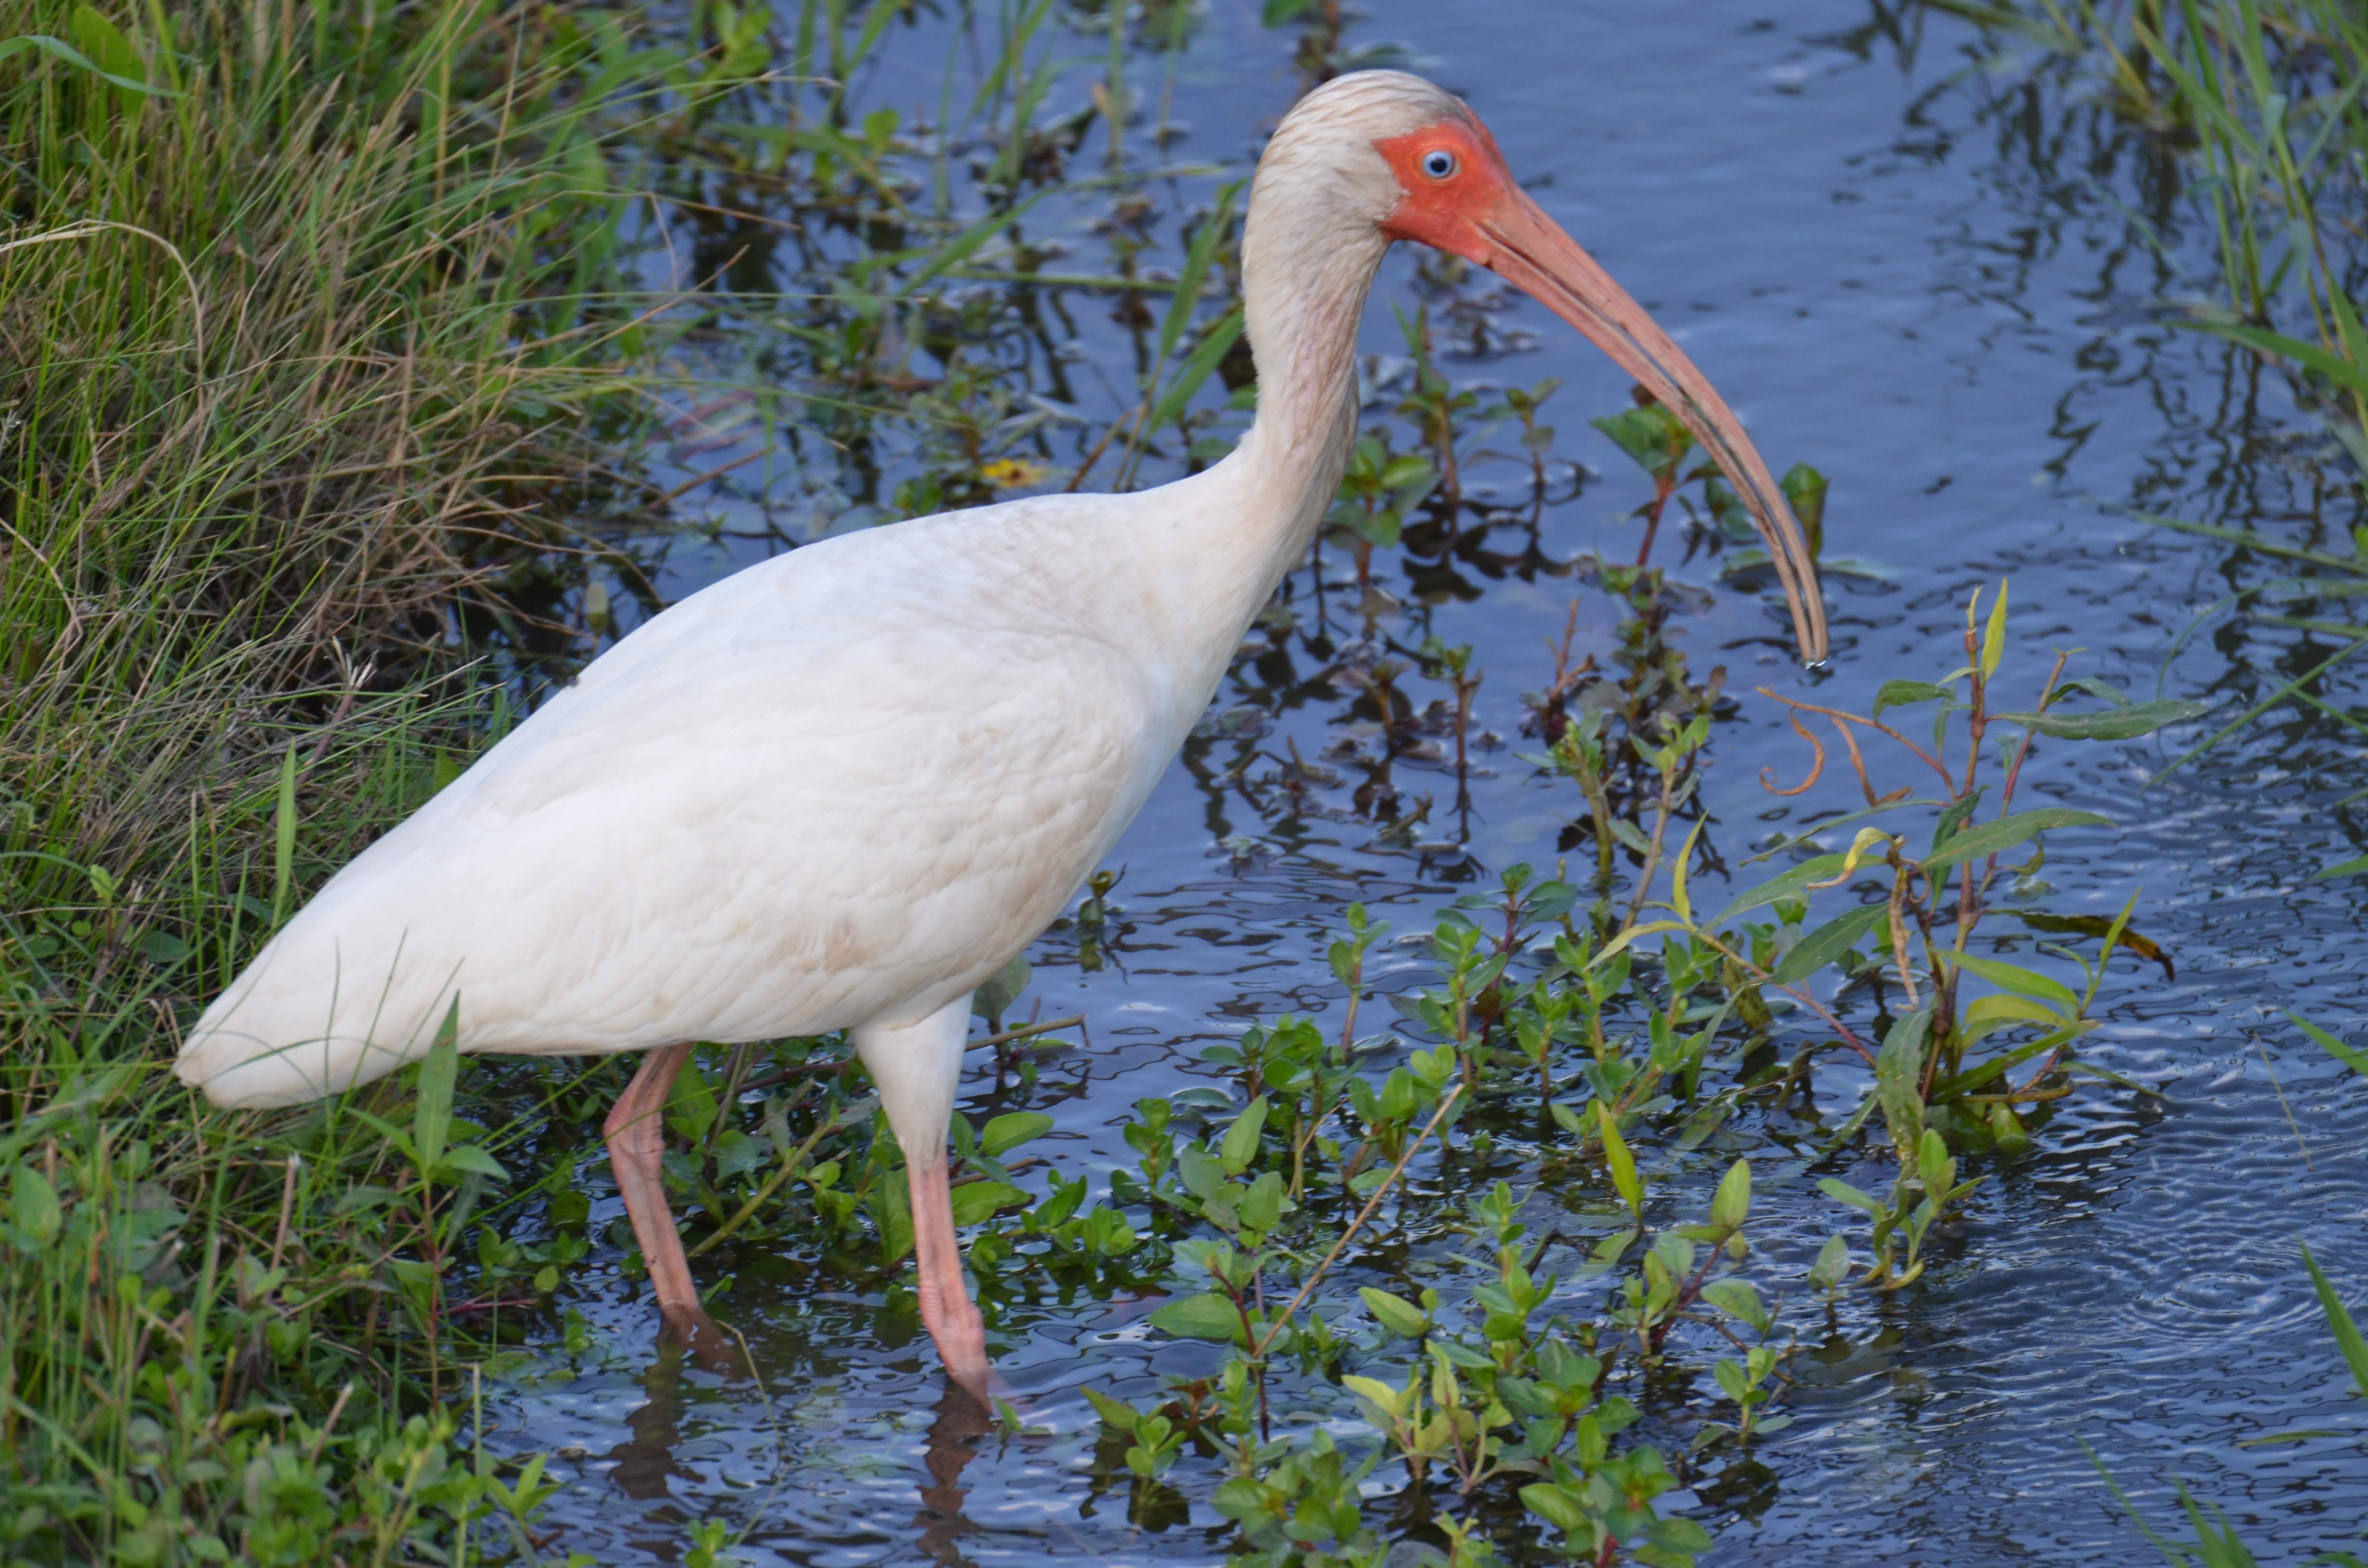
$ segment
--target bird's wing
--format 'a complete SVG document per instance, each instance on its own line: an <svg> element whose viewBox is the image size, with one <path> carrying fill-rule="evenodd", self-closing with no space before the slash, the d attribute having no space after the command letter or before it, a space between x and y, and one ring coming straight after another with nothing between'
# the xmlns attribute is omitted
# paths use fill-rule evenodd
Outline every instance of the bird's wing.
<svg viewBox="0 0 2368 1568"><path fill-rule="evenodd" d="M203 1016L182 1052L181 1074L227 1103L288 1103L369 1079L424 1052L455 994L463 1049L511 1051L629 1051L682 1039L756 1039L839 1027L959 996L1041 929L1130 820L1166 757L1148 719L1167 699L1156 669L1031 597L1024 552L928 552L928 532L910 526L797 552L696 595L622 642L433 801L338 873Z"/></svg>

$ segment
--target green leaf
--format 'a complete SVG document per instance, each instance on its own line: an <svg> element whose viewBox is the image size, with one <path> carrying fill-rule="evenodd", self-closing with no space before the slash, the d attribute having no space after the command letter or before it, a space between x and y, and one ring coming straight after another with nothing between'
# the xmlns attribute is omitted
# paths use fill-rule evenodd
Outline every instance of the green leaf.
<svg viewBox="0 0 2368 1568"><path fill-rule="evenodd" d="M871 1189L868 1206L882 1237L883 1266L894 1266L914 1250L914 1229L905 1183L891 1179L875 1183Z"/></svg>
<svg viewBox="0 0 2368 1568"><path fill-rule="evenodd" d="M1055 1124L1051 1116L1037 1112L1011 1112L993 1118L979 1134L979 1148L988 1158L998 1158L1007 1152L1042 1135Z"/></svg>
<svg viewBox="0 0 2368 1568"><path fill-rule="evenodd" d="M1752 1186L1750 1169L1747 1159L1737 1158L1723 1178L1711 1205L1709 1220L1713 1226L1730 1232L1740 1228L1747 1221L1750 1210Z"/></svg>
<svg viewBox="0 0 2368 1568"><path fill-rule="evenodd" d="M1690 1563L1691 1555L1707 1551L1713 1542L1707 1529L1696 1521L1682 1517L1656 1520L1650 1528L1649 1532L1655 1545L1674 1553L1685 1554L1685 1560ZM1774 1422L1762 1421L1759 1429L1765 1431L1773 1429Z"/></svg>
<svg viewBox="0 0 2368 1568"><path fill-rule="evenodd" d="M1822 1289L1829 1289L1839 1284L1847 1276L1851 1266L1849 1244L1844 1236L1836 1234L1828 1237L1811 1267L1808 1277L1811 1283Z"/></svg>
<svg viewBox="0 0 2368 1568"><path fill-rule="evenodd" d="M2368 1075L2368 1055L2343 1043L2327 1030L2307 1021L2290 1010L2286 1010L2285 1016L2331 1055L2362 1074Z"/></svg>
<svg viewBox="0 0 2368 1568"><path fill-rule="evenodd" d="M1379 1380L1366 1376L1347 1375L1340 1380L1343 1386L1378 1408L1386 1418L1400 1415L1406 1397L1405 1392Z"/></svg>
<svg viewBox="0 0 2368 1568"><path fill-rule="evenodd" d="M1912 1153L1918 1146L1924 1128L1922 1089L1928 1036L1932 1015L1930 1002L1895 1020L1878 1053L1876 1063L1877 1092L1893 1142L1899 1150Z"/></svg>
<svg viewBox="0 0 2368 1568"><path fill-rule="evenodd" d="M1591 1544L1596 1533L1594 1515L1577 1493L1568 1488L1550 1483L1538 1483L1521 1487L1519 1496L1526 1509L1540 1516L1579 1542Z"/></svg>
<svg viewBox="0 0 2368 1568"><path fill-rule="evenodd" d="M930 279L965 261L985 243L1026 214L1035 204L1056 188L1050 185L1005 210L986 216L940 248L925 252L914 251L913 256L927 255L928 259L898 291L897 298L908 298ZM875 264L883 264L897 258L890 254L874 256Z"/></svg>
<svg viewBox="0 0 2368 1568"><path fill-rule="evenodd" d="M1176 419L1235 344L1244 330L1245 315L1238 302L1212 325L1163 392L1144 431L1157 430Z"/></svg>
<svg viewBox="0 0 2368 1568"><path fill-rule="evenodd" d="M1284 1180L1280 1171L1269 1170L1256 1179L1238 1200L1237 1207L1242 1224L1248 1229L1263 1233L1271 1230L1278 1221L1286 1206Z"/></svg>
<svg viewBox="0 0 2368 1568"><path fill-rule="evenodd" d="M2342 1355L2352 1374L2356 1390L2368 1398L2368 1346L2339 1295L2305 1244L2301 1251L2317 1295Z"/></svg>
<svg viewBox="0 0 2368 1568"><path fill-rule="evenodd" d="M12 1216L17 1227L27 1233L38 1245L46 1246L54 1242L62 1231L63 1207L54 1187L38 1167L28 1163L18 1165L13 1175L11 1198Z"/></svg>
<svg viewBox="0 0 2368 1568"><path fill-rule="evenodd" d="M1861 936L1885 922L1889 905L1879 903L1861 906L1828 922L1804 937L1787 952L1773 972L1772 981L1779 985L1796 984L1848 953Z"/></svg>
<svg viewBox="0 0 2368 1568"><path fill-rule="evenodd" d="M1242 1315L1229 1298L1212 1291L1172 1300L1149 1315L1151 1324L1178 1336L1238 1343L1243 1332Z"/></svg>
<svg viewBox="0 0 2368 1568"><path fill-rule="evenodd" d="M2261 329L2229 323L2205 320L2172 321L2174 326L2208 332L2232 340L2260 352L2291 358L2334 380L2349 391L2368 396L2368 367L2356 366L2312 344Z"/></svg>
<svg viewBox="0 0 2368 1568"><path fill-rule="evenodd" d="M2081 1012L2080 999L2062 984L2050 978L2022 967L1970 954L1942 951L1943 960L1957 965L2009 992L2039 999L2055 1008L2067 1022Z"/></svg>
<svg viewBox="0 0 2368 1568"><path fill-rule="evenodd" d="M1871 715L1878 719L1887 707L1899 707L1951 699L1954 694L1949 686L1917 680L1888 680L1879 688Z"/></svg>
<svg viewBox="0 0 2368 1568"><path fill-rule="evenodd" d="M1262 1095L1253 1100L1235 1120L1224 1134L1219 1152L1220 1161L1228 1175L1237 1175L1246 1170L1256 1158L1269 1109L1268 1097Z"/></svg>
<svg viewBox="0 0 2368 1568"><path fill-rule="evenodd" d="M2209 703L2182 699L2159 699L2101 711L2069 713L2052 710L2041 712L2006 711L1990 715L1992 721L2016 723L2047 735L2078 740L2123 740L2144 735L2172 723L2201 717L2211 710Z"/></svg>
<svg viewBox="0 0 2368 1568"><path fill-rule="evenodd" d="M1201 289L1220 241L1229 231L1234 205L1244 182L1236 179L1219 189L1213 212L1198 229L1178 278L1176 290L1161 328L1155 363L1164 363L1176 348L1199 304Z"/></svg>
<svg viewBox="0 0 2368 1568"><path fill-rule="evenodd" d="M2051 828L2112 824L2111 820L2096 813L2065 808L2045 808L2013 814L1964 829L1921 863L1928 873L2011 848Z"/></svg>
<svg viewBox="0 0 2368 1568"><path fill-rule="evenodd" d="M293 853L297 824L295 750L291 745L284 755L278 782L275 812L275 886L272 918L275 928L283 922L290 906L293 892Z"/></svg>
<svg viewBox="0 0 2368 1568"><path fill-rule="evenodd" d="M1689 870L1696 846L1709 820L1704 818L1694 824L1671 867L1670 903L1679 920L1691 927L1692 919L1689 886Z"/></svg>
<svg viewBox="0 0 2368 1568"><path fill-rule="evenodd" d="M2073 1021L2060 1012L2029 997L2010 994L1991 994L1976 999L1961 1013L1960 1032L1968 1045L1997 1030L2017 1024L2030 1024L2052 1029L2065 1028Z"/></svg>
<svg viewBox="0 0 2368 1568"><path fill-rule="evenodd" d="M71 20L76 44L96 63L100 74L118 86L119 97L127 114L136 111L139 97L146 93L146 70L139 55L120 28L108 17L88 4L76 5Z"/></svg>
<svg viewBox="0 0 2368 1568"><path fill-rule="evenodd" d="M2314 880L2326 880L2368 872L2368 857L2361 857L2327 867L2317 873Z"/></svg>
<svg viewBox="0 0 2368 1568"><path fill-rule="evenodd" d="M990 1180L961 1183L951 1189L951 1205L954 1225L966 1226L981 1222L1001 1210L1026 1204L1029 1200L1027 1193L1011 1184Z"/></svg>
<svg viewBox="0 0 2368 1568"><path fill-rule="evenodd" d="M1596 1103L1600 1131L1605 1150L1607 1165L1616 1189L1631 1211L1641 1220L1644 1188L1633 1154L1621 1134L1616 1118L1608 1105L1599 1099Z"/></svg>
<svg viewBox="0 0 2368 1568"><path fill-rule="evenodd" d="M1846 861L1846 855L1837 853L1816 857L1796 866L1793 869L1745 892L1703 925L1703 929L1719 930L1740 915L1784 898L1802 894L1810 882L1829 880L1840 872Z"/></svg>
<svg viewBox="0 0 2368 1568"><path fill-rule="evenodd" d="M1778 483L1804 535L1813 562L1822 554L1824 517L1828 489L1827 478L1805 461L1793 463Z"/></svg>
<svg viewBox="0 0 2368 1568"><path fill-rule="evenodd" d="M457 1065L457 1036L459 996L455 994L419 1071L412 1140L416 1161L423 1177L442 1163L450 1124Z"/></svg>
<svg viewBox="0 0 2368 1568"><path fill-rule="evenodd" d="M485 1149L476 1144L461 1144L446 1150L436 1167L439 1171L449 1171L483 1176L496 1180L507 1180L508 1173Z"/></svg>
<svg viewBox="0 0 2368 1568"><path fill-rule="evenodd" d="M1133 1435L1141 1414L1130 1403L1088 1387L1081 1391L1105 1425L1122 1433Z"/></svg>
<svg viewBox="0 0 2368 1568"><path fill-rule="evenodd" d="M1033 972L1025 953L1017 955L994 975L978 986L973 995L972 1015L996 1023L1025 989Z"/></svg>
<svg viewBox="0 0 2368 1568"><path fill-rule="evenodd" d="M1727 1314L1749 1325L1763 1335L1772 1326L1772 1320L1754 1288L1744 1279L1730 1278L1713 1281L1703 1287L1701 1294L1702 1299Z"/></svg>
<svg viewBox="0 0 2368 1568"><path fill-rule="evenodd" d="M119 88L133 92L165 97L181 97L182 94L152 85L144 81L110 73L102 69L81 52L59 39L46 35L21 35L0 40L0 62L26 50L38 50L50 54L69 65L94 74Z"/></svg>
<svg viewBox="0 0 2368 1568"><path fill-rule="evenodd" d="M1928 1127L1923 1131L1918 1153L1918 1174L1929 1194L1938 1200L1951 1190L1953 1183L1954 1163L1948 1155L1946 1144L1937 1131Z"/></svg>
<svg viewBox="0 0 2368 1568"><path fill-rule="evenodd" d="M1386 1330L1401 1337L1417 1339L1432 1326L1429 1315L1417 1306L1396 1296L1372 1287L1360 1289L1360 1296L1374 1317Z"/></svg>
<svg viewBox="0 0 2368 1568"><path fill-rule="evenodd" d="M1848 1205L1871 1214L1880 1214L1884 1206L1880 1201L1863 1191L1838 1178L1820 1178L1818 1187L1828 1196Z"/></svg>
<svg viewBox="0 0 2368 1568"><path fill-rule="evenodd" d="M1994 675L2001 661L2005 643L2006 619L2008 611L2009 583L2001 579L1997 599L1988 619L1982 649L1980 665L1985 681Z"/></svg>

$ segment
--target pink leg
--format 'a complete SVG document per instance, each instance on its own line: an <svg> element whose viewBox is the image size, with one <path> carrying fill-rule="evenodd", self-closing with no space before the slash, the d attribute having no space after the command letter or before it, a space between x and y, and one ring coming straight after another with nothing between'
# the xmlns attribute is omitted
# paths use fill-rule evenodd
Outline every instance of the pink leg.
<svg viewBox="0 0 2368 1568"><path fill-rule="evenodd" d="M672 1085L692 1047L686 1042L650 1051L608 1119L604 1129L613 1171L666 1323L698 1350L723 1347L724 1337L701 1305L662 1186L663 1109Z"/></svg>
<svg viewBox="0 0 2368 1568"><path fill-rule="evenodd" d="M983 1320L967 1290L951 1213L946 1153L942 1144L931 1151L906 1150L910 1205L914 1228L920 1312L951 1379L985 1406L990 1399L990 1369L986 1355Z"/></svg>
<svg viewBox="0 0 2368 1568"><path fill-rule="evenodd" d="M985 1406L993 1385L982 1320L968 1293L953 1225L949 1187L947 1135L951 1108L961 1077L971 1004L964 995L916 1019L863 1024L851 1030L857 1049L880 1092L883 1108L906 1160L921 1314L954 1384Z"/></svg>

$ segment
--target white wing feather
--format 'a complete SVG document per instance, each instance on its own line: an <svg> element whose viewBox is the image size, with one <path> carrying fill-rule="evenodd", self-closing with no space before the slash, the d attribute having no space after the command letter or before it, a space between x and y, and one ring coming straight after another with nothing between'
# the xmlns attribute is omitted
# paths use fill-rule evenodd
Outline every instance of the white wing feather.
<svg viewBox="0 0 2368 1568"><path fill-rule="evenodd" d="M1034 568L1049 553L1125 543L1095 536L1115 521L1108 497L1019 503L834 540L745 571L686 600L622 641L447 789L337 874L203 1015L180 1053L179 1075L229 1105L291 1104L369 1080L424 1053L456 994L461 1050L516 1052L630 1051L685 1039L748 1040L925 1014L973 987L1042 928L1130 821L1208 694L1115 605L1105 619Z"/></svg>

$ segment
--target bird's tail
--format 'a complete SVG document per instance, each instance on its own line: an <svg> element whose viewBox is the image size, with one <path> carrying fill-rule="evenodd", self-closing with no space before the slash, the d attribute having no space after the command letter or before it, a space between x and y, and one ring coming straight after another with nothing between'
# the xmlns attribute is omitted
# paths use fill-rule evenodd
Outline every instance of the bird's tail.
<svg viewBox="0 0 2368 1568"><path fill-rule="evenodd" d="M425 983L416 966L398 965L373 982L339 974L335 957L289 950L306 947L293 926L280 934L200 1017L181 1047L175 1067L179 1079L224 1107L264 1108L309 1102L374 1080L427 1053L457 994L451 983Z"/></svg>

